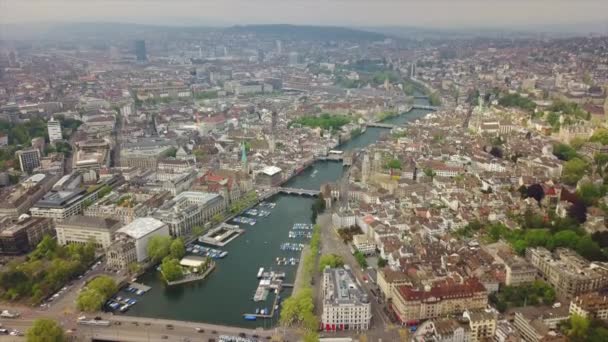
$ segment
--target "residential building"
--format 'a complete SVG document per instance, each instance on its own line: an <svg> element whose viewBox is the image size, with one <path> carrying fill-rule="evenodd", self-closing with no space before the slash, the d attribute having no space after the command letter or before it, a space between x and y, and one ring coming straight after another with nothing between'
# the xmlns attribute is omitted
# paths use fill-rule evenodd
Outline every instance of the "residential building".
<svg viewBox="0 0 608 342"><path fill-rule="evenodd" d="M438 319L428 320L419 325L412 338L413 342L470 342L470 332L466 324L455 319L449 319Z"/></svg>
<svg viewBox="0 0 608 342"><path fill-rule="evenodd" d="M16 255L25 254L29 252L35 248L46 234L54 238L55 232L53 220L45 218L35 218L27 217L16 221L10 220L4 220L0 225L0 254Z"/></svg>
<svg viewBox="0 0 608 342"><path fill-rule="evenodd" d="M353 235L353 244L357 250L365 255L372 255L376 253L376 245L373 239L369 238L367 235L363 234Z"/></svg>
<svg viewBox="0 0 608 342"><path fill-rule="evenodd" d="M35 174L27 180L12 187L0 189L0 216L8 216L17 217L29 211L32 206L48 192L59 178L58 175Z"/></svg>
<svg viewBox="0 0 608 342"><path fill-rule="evenodd" d="M476 311L465 311L463 315L464 318L468 319L468 323L470 332L469 334L470 336L469 341L474 342L479 342L488 341L492 339L496 331L497 325L497 318L494 313L478 310Z"/></svg>
<svg viewBox="0 0 608 342"><path fill-rule="evenodd" d="M598 290L603 288L608 285L608 271L602 267L598 267L582 257L572 250L564 248L557 248L553 254L546 249L541 247L526 249L526 257L531 264L538 269L545 280L555 288L557 296L569 299L581 294Z"/></svg>
<svg viewBox="0 0 608 342"><path fill-rule="evenodd" d="M505 284L509 286L518 286L532 283L536 278L538 271L524 259L518 256L514 256L505 260L505 267L506 273Z"/></svg>
<svg viewBox="0 0 608 342"><path fill-rule="evenodd" d="M150 239L154 236L169 236L169 229L167 225L161 221L153 218L145 217L147 218L137 218L132 222L118 230L119 234L125 235L131 238L135 246L136 262L142 262L148 259L147 250L147 246ZM126 258L124 259L129 259L128 254Z"/></svg>
<svg viewBox="0 0 608 342"><path fill-rule="evenodd" d="M590 292L573 298L570 304L569 311L570 315L576 314L586 318L595 319L608 320L608 297L605 295L598 292Z"/></svg>
<svg viewBox="0 0 608 342"><path fill-rule="evenodd" d="M522 339L527 342L534 342L543 341L548 338L557 337L560 335L558 324L569 319L568 308L564 307L557 308L553 308L533 306L526 306L528 307L517 308L513 310L513 326L517 329L520 334Z"/></svg>
<svg viewBox="0 0 608 342"><path fill-rule="evenodd" d="M57 240L60 245L65 245L73 243L85 244L90 241L94 241L96 248L101 249L106 249L111 245L115 233L119 228L121 224L118 220L77 215L68 218L57 224L56 228L57 236Z"/></svg>
<svg viewBox="0 0 608 342"><path fill-rule="evenodd" d="M19 161L21 170L26 173L32 173L32 171L40 166L40 162L41 156L40 150L36 148L25 150L20 150L15 153Z"/></svg>
<svg viewBox="0 0 608 342"><path fill-rule="evenodd" d="M402 285L396 287L392 297L392 307L399 319L404 323L416 322L420 320L439 317L449 314L460 313L466 310L470 310L485 309L488 300L487 296L488 292L481 282L476 278L468 278L458 282L448 278L448 279L436 282L421 289L410 285Z"/></svg>
<svg viewBox="0 0 608 342"><path fill-rule="evenodd" d="M328 268L323 271L323 308L321 320L322 324L322 329L327 331L348 330L368 330L371 318L371 304L367 294L357 282L353 274L349 268Z"/></svg>

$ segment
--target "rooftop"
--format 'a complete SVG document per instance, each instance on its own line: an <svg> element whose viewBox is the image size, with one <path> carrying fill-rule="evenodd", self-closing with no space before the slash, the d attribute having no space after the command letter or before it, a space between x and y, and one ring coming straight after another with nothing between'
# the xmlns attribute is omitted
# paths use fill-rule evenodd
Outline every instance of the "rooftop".
<svg viewBox="0 0 608 342"><path fill-rule="evenodd" d="M138 218L133 221L127 225L119 229L118 232L126 234L130 236L135 239L141 238L157 230L166 224L161 221L154 218L146 217L144 218Z"/></svg>
<svg viewBox="0 0 608 342"><path fill-rule="evenodd" d="M343 304L365 304L369 303L369 299L367 295L356 281L350 269L344 268L326 268L324 271L324 277L329 280L327 286L325 289L324 302L327 304L332 304L336 305Z"/></svg>

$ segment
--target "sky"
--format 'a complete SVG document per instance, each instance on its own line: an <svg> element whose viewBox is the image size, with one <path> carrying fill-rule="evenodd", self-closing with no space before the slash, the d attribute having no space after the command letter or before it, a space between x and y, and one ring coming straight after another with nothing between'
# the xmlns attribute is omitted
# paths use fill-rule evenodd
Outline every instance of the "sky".
<svg viewBox="0 0 608 342"><path fill-rule="evenodd" d="M0 0L0 23L41 22L118 22L152 24L223 26L238 24L274 24L278 23L367 27L372 26L412 26L430 28L464 28L483 27L516 28L532 27L598 24L608 31L608 0Z"/></svg>

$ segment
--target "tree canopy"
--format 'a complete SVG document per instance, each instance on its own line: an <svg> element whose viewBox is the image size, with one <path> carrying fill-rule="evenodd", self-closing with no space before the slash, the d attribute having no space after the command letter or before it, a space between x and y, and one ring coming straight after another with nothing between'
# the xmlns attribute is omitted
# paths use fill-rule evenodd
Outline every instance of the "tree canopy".
<svg viewBox="0 0 608 342"><path fill-rule="evenodd" d="M148 255L151 260L155 262L159 262L163 260L163 258L170 254L170 249L172 242L171 236L161 236L157 235L150 238L148 242L147 251Z"/></svg>
<svg viewBox="0 0 608 342"><path fill-rule="evenodd" d="M61 327L56 321L48 319L36 319L30 329L27 332L26 336L28 342L62 342L66 341L63 329Z"/></svg>
<svg viewBox="0 0 608 342"><path fill-rule="evenodd" d="M573 158L565 163L563 167L562 175L562 179L566 184L571 185L576 185L579 180L584 176L589 169L589 164L582 159L578 158Z"/></svg>
<svg viewBox="0 0 608 342"><path fill-rule="evenodd" d="M99 311L107 300L109 298L119 290L115 280L108 276L103 275L97 277L88 283L83 291L80 292L76 302L78 309L82 311L92 312Z"/></svg>
<svg viewBox="0 0 608 342"><path fill-rule="evenodd" d="M184 274L181 266L178 260L170 257L165 257L162 262L160 268L165 280L169 282L179 280L183 278Z"/></svg>
<svg viewBox="0 0 608 342"><path fill-rule="evenodd" d="M323 255L322 255L319 261L319 268L320 272L324 272L322 271L328 266L331 268L335 268L343 266L344 264L343 258L335 254L325 254Z"/></svg>
<svg viewBox="0 0 608 342"><path fill-rule="evenodd" d="M186 249L183 240L180 238L176 238L171 242L170 249L170 255L172 258L179 259L183 258L186 252Z"/></svg>
<svg viewBox="0 0 608 342"><path fill-rule="evenodd" d="M498 103L502 106L509 107L515 107L520 108L527 111L532 111L536 108L536 104L531 100L527 98L523 97L519 94L508 94L499 99Z"/></svg>
<svg viewBox="0 0 608 342"><path fill-rule="evenodd" d="M336 130L345 125L349 123L352 120L348 117L343 115L332 115L325 113L319 116L307 116L301 117L293 121L291 124L299 124L303 126L306 126L315 128L319 127L323 129L327 130L331 129Z"/></svg>

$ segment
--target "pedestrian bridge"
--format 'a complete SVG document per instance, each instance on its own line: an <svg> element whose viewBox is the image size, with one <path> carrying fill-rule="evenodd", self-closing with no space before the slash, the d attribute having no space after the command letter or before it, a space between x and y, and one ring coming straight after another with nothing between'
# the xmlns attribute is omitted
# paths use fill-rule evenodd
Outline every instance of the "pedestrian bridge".
<svg viewBox="0 0 608 342"><path fill-rule="evenodd" d="M383 123L377 122L368 122L366 125L369 127L386 128L391 129L397 127L397 126L390 124Z"/></svg>
<svg viewBox="0 0 608 342"><path fill-rule="evenodd" d="M413 105L413 107L411 108L415 109L430 110L435 111L439 109L439 107L427 105Z"/></svg>
<svg viewBox="0 0 608 342"><path fill-rule="evenodd" d="M297 188L281 187L279 187L275 189L277 190L275 191L286 194L304 195L309 196L319 196L320 192L319 190L313 190Z"/></svg>

